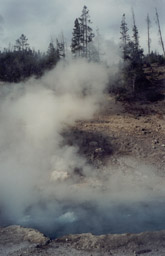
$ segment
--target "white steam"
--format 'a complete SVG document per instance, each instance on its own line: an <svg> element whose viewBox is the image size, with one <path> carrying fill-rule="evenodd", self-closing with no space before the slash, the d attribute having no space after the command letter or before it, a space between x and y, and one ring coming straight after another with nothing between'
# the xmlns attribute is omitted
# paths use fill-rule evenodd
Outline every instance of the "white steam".
<svg viewBox="0 0 165 256"><path fill-rule="evenodd" d="M88 164L85 158L79 155L77 147L67 145L62 135L63 131L72 125L78 120L87 120L95 114L104 100L104 91L108 82L107 70L98 64L88 63L82 60L78 60L67 64L62 62L52 71L47 74L40 80L32 79L26 83L5 85L0 88L0 225L17 224L36 227L53 236L76 232L93 232L97 234L111 232L124 232L127 225L127 231L137 231L143 229L144 223L148 223L148 229L161 226L161 212L155 210L152 215L151 210L158 205L164 205L161 195L164 194L162 180L154 175L154 171L142 165L135 165L127 161L126 169L105 167L101 170L93 167ZM149 214L151 219L157 218L158 223L151 225L147 221ZM80 170L83 176L75 174L75 169ZM143 208L143 213L138 210Z"/></svg>
<svg viewBox="0 0 165 256"><path fill-rule="evenodd" d="M54 180L53 186L56 186L55 181L63 177L63 179L72 174L75 168L83 168L85 172L88 167L85 160L77 154L77 149L72 146L62 146L63 142L62 131L77 120L91 118L98 108L102 100L103 94L108 78L106 70L97 64L92 64L82 61L75 61L69 64L61 63L52 71L47 74L40 81L33 79L23 84L3 85L0 90L1 95L0 98L0 169L0 202L2 213L9 222L19 222L26 214L27 208L39 203L44 198L46 204L48 194L52 193L51 197L54 199L56 191L51 191L51 182Z"/></svg>

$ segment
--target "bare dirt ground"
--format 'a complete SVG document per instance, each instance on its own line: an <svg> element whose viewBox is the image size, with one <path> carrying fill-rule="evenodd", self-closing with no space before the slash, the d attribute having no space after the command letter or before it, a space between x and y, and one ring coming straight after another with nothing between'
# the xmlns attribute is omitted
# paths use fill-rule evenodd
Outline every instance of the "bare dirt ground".
<svg viewBox="0 0 165 256"><path fill-rule="evenodd" d="M85 122L77 122L77 128L80 133L89 134L96 134L96 138L89 138L90 139L88 150L90 150L90 145L93 145L93 158L97 160L99 153L99 147L102 151L102 157L108 155L108 159L112 164L117 163L119 156L131 156L147 163L155 165L160 173L160 174L164 176L165 164L165 101L161 101L150 104L145 103L141 104L136 102L131 104L126 103L116 102L114 98L107 96L107 102L106 107L102 113L101 113L92 120ZM92 143L93 139L97 141ZM104 142L100 141L104 138Z"/></svg>
<svg viewBox="0 0 165 256"><path fill-rule="evenodd" d="M79 121L71 131L71 134L75 143L77 143L80 148L80 153L84 154L92 162L99 164L107 159L113 164L117 163L120 156L130 156L150 164L155 165L160 175L164 176L165 166L165 101L163 98L160 100L151 102L146 100L139 101L125 102L116 101L115 97L106 94L102 107L102 111L95 115L93 119L85 122ZM157 86L158 90L156 92L165 97L165 67L163 66L157 67L157 65L153 64L152 68L146 68L145 71L153 84ZM152 86L149 93L155 98L155 93L152 92ZM154 82L152 81L152 77L154 78Z"/></svg>

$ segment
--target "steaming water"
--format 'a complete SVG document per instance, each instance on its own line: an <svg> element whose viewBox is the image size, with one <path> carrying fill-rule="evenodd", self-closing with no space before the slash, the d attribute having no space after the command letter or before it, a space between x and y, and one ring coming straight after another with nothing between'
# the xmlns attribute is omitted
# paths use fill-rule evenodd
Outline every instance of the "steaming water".
<svg viewBox="0 0 165 256"><path fill-rule="evenodd" d="M5 85L0 88L0 204L0 226L19 224L25 226L37 228L51 237L61 236L65 234L74 233L90 232L95 234L133 232L138 232L146 230L156 230L165 228L164 184L162 178L157 176L156 171L150 167L129 159L120 159L117 167L108 165L100 170L90 165L85 158L79 155L77 146L67 145L62 135L63 131L74 125L76 120L86 120L92 117L104 101L104 91L108 82L107 69L97 64L87 63L81 59L68 64L61 63L52 71L39 80L32 79L26 83L14 85ZM81 175L76 174L75 170L81 170Z"/></svg>
<svg viewBox="0 0 165 256"><path fill-rule="evenodd" d="M42 194L43 197L35 204L32 204L24 210L24 215L20 218L12 218L11 213L9 218L5 219L6 215L1 221L1 225L18 224L23 226L36 228L49 237L54 238L73 233L92 233L96 235L111 233L137 233L145 231L149 231L165 229L165 209L164 186L164 180L156 175L153 168L139 163L136 159L128 158L120 158L117 166L112 168L110 166L95 170L91 169L95 173L86 177L75 177L73 173L71 178L63 173L61 177L54 172L53 180L49 185L48 195Z"/></svg>
<svg viewBox="0 0 165 256"><path fill-rule="evenodd" d="M83 211L83 216L77 219L73 209L60 218L60 222L55 222L54 226L54 230L49 230L45 232L43 228L43 230L48 236L53 238L73 233L77 234L82 233L91 233L97 235L114 233L137 233L145 231L149 231L160 230L165 229L165 219L164 215L165 211L164 201L160 202L155 201L148 203L131 203L131 205L124 203L115 207L106 207L101 210L96 207L88 207L76 206L79 207L78 211Z"/></svg>
<svg viewBox="0 0 165 256"><path fill-rule="evenodd" d="M111 233L137 233L145 231L149 231L165 229L165 209L164 186L164 182L161 177L157 177L152 167L141 164L134 159L126 158L119 159L120 164L112 170L110 167L95 171L95 175L91 177L89 176L80 182L76 181L76 184L68 184L66 193L70 193L69 199L65 194L62 202L53 202L59 206L52 208L47 216L33 215L32 223L36 227L52 238L61 236L72 233L92 233L96 235ZM39 225L36 225L38 218L40 218ZM42 225L40 224L46 222L49 226ZM59 208L60 208L60 212L58 213Z"/></svg>
<svg viewBox="0 0 165 256"><path fill-rule="evenodd" d="M115 180L114 173L112 176L113 182L107 177L107 182L103 179L101 184L99 183L100 179L98 174L98 180L94 179L96 185L92 184L93 177L89 179L89 183L85 180L80 183L66 182L58 180L57 190L53 196L49 195L47 198L43 198L36 204L31 206L25 210L24 215L19 219L12 219L11 214L9 218L1 220L1 225L18 224L27 227L37 228L46 235L52 238L54 238L72 233L92 233L97 235L109 233L136 233L145 231L149 231L165 229L165 200L162 191L158 190L157 186L161 187L161 181L158 179L154 184L148 175L149 182L143 182L144 176L137 183L137 177L135 177L133 184L131 184L133 176L129 172L127 175L128 180L126 184L125 176L120 172L117 176L120 180L119 184ZM63 195L56 194L56 192L63 190ZM145 176L150 174L145 172ZM124 184L122 188L120 182ZM155 186L156 190L151 186Z"/></svg>
<svg viewBox="0 0 165 256"><path fill-rule="evenodd" d="M34 227L38 229L48 236L54 238L62 236L68 234L91 233L97 235L115 233L137 233L145 231L149 231L160 230L165 229L165 203L163 199L159 201L155 199L155 200L148 202L130 202L118 204L118 202L114 203L109 202L110 205L105 206L100 209L99 205L92 205L92 202L87 204L79 205L64 205L64 210L62 215L56 218L52 218L50 221L49 214L47 217L33 216L33 218L28 220L31 223L26 223L26 220L21 223L23 226L27 226ZM45 224L41 225L41 223L46 223L46 229Z"/></svg>

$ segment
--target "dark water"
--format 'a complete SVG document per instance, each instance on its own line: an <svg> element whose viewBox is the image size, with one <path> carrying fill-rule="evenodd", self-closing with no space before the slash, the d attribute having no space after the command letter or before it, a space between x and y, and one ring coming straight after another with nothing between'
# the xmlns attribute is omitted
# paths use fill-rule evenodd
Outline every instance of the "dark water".
<svg viewBox="0 0 165 256"><path fill-rule="evenodd" d="M112 233L139 233L145 231L149 231L160 230L165 229L165 201L152 201L150 202L145 202L118 204L113 204L113 206L106 205L100 208L98 205L94 205L85 204L81 205L65 206L63 209L63 215L57 218L53 219L53 216L48 214L46 218L38 220L39 222L37 225L37 218L32 221L31 225L41 231L46 235L52 238L54 238L69 234L80 233L91 233L96 235Z"/></svg>

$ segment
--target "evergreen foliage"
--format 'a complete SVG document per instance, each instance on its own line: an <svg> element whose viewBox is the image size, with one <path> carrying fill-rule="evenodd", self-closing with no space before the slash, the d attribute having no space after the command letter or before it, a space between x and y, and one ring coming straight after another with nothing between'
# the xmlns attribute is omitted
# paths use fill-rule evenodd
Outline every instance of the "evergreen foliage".
<svg viewBox="0 0 165 256"><path fill-rule="evenodd" d="M129 29L128 29L126 21L126 17L124 13L123 15L120 28L121 37L120 38L122 42L121 44L122 52L123 56L122 56L124 61L126 61L129 57L129 44L130 38L128 32Z"/></svg>
<svg viewBox="0 0 165 256"><path fill-rule="evenodd" d="M65 58L67 50L63 34L60 39L56 39L56 45L51 41L46 52L42 53L38 51L32 50L29 44L28 39L24 34L22 34L16 41L12 48L11 45L0 52L0 81L17 82L29 78L30 76L39 77L44 74L45 71L54 68L58 61ZM151 51L150 25L150 19L148 14L147 17L148 55L144 56L143 51L139 43L139 33L136 25L134 11L132 10L133 25L132 28L132 36L130 37L125 14L123 14L120 27L120 34L122 57L122 78L119 77L120 83L122 90L126 91L135 96L140 90L142 91L146 89L147 81L144 72L144 64L151 67L151 63L165 64L165 57L155 52L155 53ZM91 22L87 6L84 6L80 17L75 19L72 36L71 51L74 57L86 58L88 61L99 62L102 50L101 47L102 40L98 30L96 32L96 38L91 27L92 22ZM164 54L164 44L162 38L158 13L156 8L156 16L162 49Z"/></svg>
<svg viewBox="0 0 165 256"><path fill-rule="evenodd" d="M31 76L39 77L43 74L45 70L48 70L52 68L56 65L60 58L58 52L55 48L52 42L49 45L48 50L46 54L42 54L41 52L35 52L37 51L31 49L29 45L28 40L24 34L22 34L20 38L16 40L16 42L14 48L4 49L4 51L0 53L0 79L1 81L12 82L18 82L25 79L30 77Z"/></svg>
<svg viewBox="0 0 165 256"><path fill-rule="evenodd" d="M14 45L15 50L22 51L28 50L29 49L29 45L27 41L28 41L28 40L24 34L22 34L19 39L16 40L16 42L15 47Z"/></svg>
<svg viewBox="0 0 165 256"><path fill-rule="evenodd" d="M72 42L71 46L71 50L74 55L75 56L84 57L90 60L91 57L90 48L89 46L95 36L91 27L90 26L91 22L92 23L90 19L89 12L88 8L85 6L84 5L81 16L75 20L73 32Z"/></svg>
<svg viewBox="0 0 165 256"><path fill-rule="evenodd" d="M60 54L58 49L55 49L55 47L53 43L54 42L50 42L49 46L48 47L46 59L46 65L48 69L50 69L54 67L56 65L60 58Z"/></svg>
<svg viewBox="0 0 165 256"><path fill-rule="evenodd" d="M56 46L59 60L61 58L65 58L66 55L65 50L65 43L63 39L60 41L57 39L56 40Z"/></svg>
<svg viewBox="0 0 165 256"><path fill-rule="evenodd" d="M144 82L143 84L142 81L145 81L145 77L143 69L143 49L140 47L139 42L139 38L137 26L136 27L134 12L133 13L133 26L132 33L133 31L132 40L130 38L128 34L128 29L125 18L125 14L123 14L121 25L120 27L121 31L121 38L120 38L122 42L121 45L123 56L122 55L123 61L123 69L122 67L123 74L123 78L124 86L127 90L133 92L131 93L136 94L139 90L143 89L140 87L144 86Z"/></svg>
<svg viewBox="0 0 165 256"><path fill-rule="evenodd" d="M73 34L71 46L71 50L74 55L80 57L81 55L82 46L81 45L81 30L79 20L77 17L74 23Z"/></svg>

